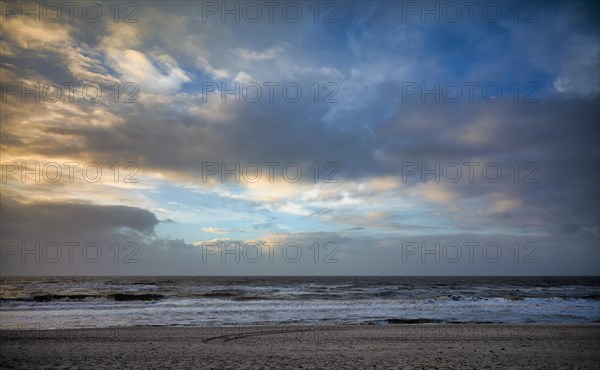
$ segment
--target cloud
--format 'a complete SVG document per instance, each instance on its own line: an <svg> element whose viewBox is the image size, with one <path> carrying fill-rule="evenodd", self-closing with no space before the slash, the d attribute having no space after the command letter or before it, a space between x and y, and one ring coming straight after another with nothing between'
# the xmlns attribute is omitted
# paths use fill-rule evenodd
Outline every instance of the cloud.
<svg viewBox="0 0 600 370"><path fill-rule="evenodd" d="M351 246L348 259L368 255L371 247L396 257L397 239L408 235L497 234L557 239L570 247L551 246L552 252L568 254L575 273L584 253L593 256L599 232L599 128L599 53L595 4L555 2L540 7L539 22L526 24L507 18L497 23L461 21L455 24L398 21L401 3L343 3L338 24L313 23L311 16L298 23L245 23L201 22L200 8L183 4L149 3L144 5L144 20L138 23L58 24L23 22L16 18L3 23L1 79L18 83L61 83L75 79L110 84L132 81L139 85L139 104L114 103L108 93L94 104L80 97L36 104L20 101L19 96L3 96L0 147L3 161L97 162L108 168L113 163L135 162L139 167L140 183L24 183L14 176L2 187L3 233L11 237L55 238L72 234L109 241L134 235L158 259L164 249L179 255L170 259L193 269L190 262L181 262L198 250L189 243L209 233L232 239L243 231L249 240L271 234L297 237L332 236ZM222 181L217 175L204 182L202 169L205 162L235 164L275 162L300 164L304 172L300 182L266 181L266 175L257 183ZM203 93L202 82L245 83L252 81L297 82L304 90L299 103L286 102L278 89L272 102L263 89L263 100L253 103ZM466 81L497 82L504 90L500 102L486 102L479 89L471 100L465 88L459 102L435 101L433 94L406 96L405 83L441 84ZM444 174L405 175L406 163L431 170L452 163L462 167L461 180L449 182ZM488 181L482 171L486 163L495 163L503 169L499 182ZM336 103L323 103L326 82L334 83ZM527 82L534 82L536 103L523 101ZM478 163L472 182L465 162ZM389 272L399 271L390 264L384 264ZM323 182L331 174L338 182ZM338 272L352 272L357 264ZM166 217L174 222L157 223ZM315 85L320 94L315 103ZM515 81L520 83L515 97Z"/></svg>
<svg viewBox="0 0 600 370"><path fill-rule="evenodd" d="M229 234L235 232L239 232L239 230L229 229L224 229L213 227L206 227L201 229L203 230L203 231L208 233L221 234Z"/></svg>
<svg viewBox="0 0 600 370"><path fill-rule="evenodd" d="M85 202L77 203L73 202L67 203L41 202L36 203L22 202L8 199L4 196L0 198L2 205L2 228L4 240L14 239L19 240L34 240L39 237L45 240L60 240L84 234L94 234L108 236L112 233L117 233L122 229L128 229L141 235L152 236L158 221L154 214L146 210L138 208L125 206L100 206Z"/></svg>
<svg viewBox="0 0 600 370"><path fill-rule="evenodd" d="M503 213L515 210L522 204L520 200L516 199L500 199L502 200L497 200L493 202L488 211L490 213Z"/></svg>

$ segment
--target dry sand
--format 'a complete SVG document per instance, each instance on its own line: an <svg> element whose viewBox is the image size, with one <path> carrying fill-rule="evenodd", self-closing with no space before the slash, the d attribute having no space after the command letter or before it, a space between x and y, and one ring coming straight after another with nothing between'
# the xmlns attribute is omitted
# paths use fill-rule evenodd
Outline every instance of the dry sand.
<svg viewBox="0 0 600 370"><path fill-rule="evenodd" d="M397 324L382 326L360 325L336 326L293 326L206 328L143 327L106 329L1 331L0 362L2 368L140 368L181 368L220 369L261 368L270 369L293 368L370 369L377 368L436 369L536 368L553 369L600 369L600 325L537 325Z"/></svg>

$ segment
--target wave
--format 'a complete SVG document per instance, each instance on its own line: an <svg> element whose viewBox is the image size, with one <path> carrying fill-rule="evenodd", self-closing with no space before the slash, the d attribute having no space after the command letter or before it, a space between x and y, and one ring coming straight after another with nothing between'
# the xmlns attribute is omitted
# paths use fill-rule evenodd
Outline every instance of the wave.
<svg viewBox="0 0 600 370"><path fill-rule="evenodd" d="M391 319L387 319L383 321L389 324L415 324L434 323L441 323L445 321L437 319L418 318L412 319L400 318L393 318Z"/></svg>
<svg viewBox="0 0 600 370"><path fill-rule="evenodd" d="M49 294L35 295L30 298L25 298L13 299L17 301L24 301L47 302L65 300L76 300L97 299L102 298L117 301L151 301L163 299L165 295L157 294L139 294L117 293L104 295L96 294Z"/></svg>

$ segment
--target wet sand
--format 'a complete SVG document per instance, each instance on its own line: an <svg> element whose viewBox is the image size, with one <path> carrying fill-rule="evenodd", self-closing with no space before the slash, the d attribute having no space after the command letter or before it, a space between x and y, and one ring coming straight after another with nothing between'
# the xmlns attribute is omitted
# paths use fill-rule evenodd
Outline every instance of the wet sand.
<svg viewBox="0 0 600 370"><path fill-rule="evenodd" d="M393 368L420 369L469 369L509 368L600 369L600 325L575 325L443 324L395 324L389 325L300 326L296 325L253 327L208 328L190 327L150 327L66 330L1 330L0 363L2 368L130 368L134 369L169 368L234 369L253 368L277 369L286 368L376 369Z"/></svg>

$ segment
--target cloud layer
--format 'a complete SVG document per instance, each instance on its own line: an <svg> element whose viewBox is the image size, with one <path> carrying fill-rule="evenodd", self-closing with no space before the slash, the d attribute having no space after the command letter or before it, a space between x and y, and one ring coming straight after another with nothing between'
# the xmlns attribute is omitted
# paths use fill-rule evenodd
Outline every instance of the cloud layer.
<svg viewBox="0 0 600 370"><path fill-rule="evenodd" d="M588 2L542 2L517 14L506 5L500 18L491 21L477 9L470 20L465 10L455 23L444 12L435 17L407 11L402 2L340 3L316 13L303 3L300 20L292 23L277 9L271 22L264 11L260 21L248 23L240 7L240 22L197 4L141 2L136 23L116 22L108 15L93 24L80 17L55 22L23 20L18 15L2 19L4 35L1 41L2 112L0 125L2 160L1 220L4 273L193 274L576 274L600 274L599 147L600 59L597 6ZM111 245L132 242L140 247L138 263L127 265L106 258L97 263L61 261L57 263L21 261L21 244L75 241L99 243L107 254ZM204 262L203 242L244 243L252 241L302 244L305 258L299 262L223 263L216 257ZM406 243L445 244L452 242L500 243L505 256L498 262L464 260L442 263L407 258ZM326 264L307 258L311 245L338 244L338 263ZM510 246L523 253L528 242L538 246L537 262L526 265ZM51 181L56 168L47 164L58 163L64 174L59 181ZM40 171L23 175L24 168L35 169L38 162ZM78 163L71 174L65 163Z"/></svg>

